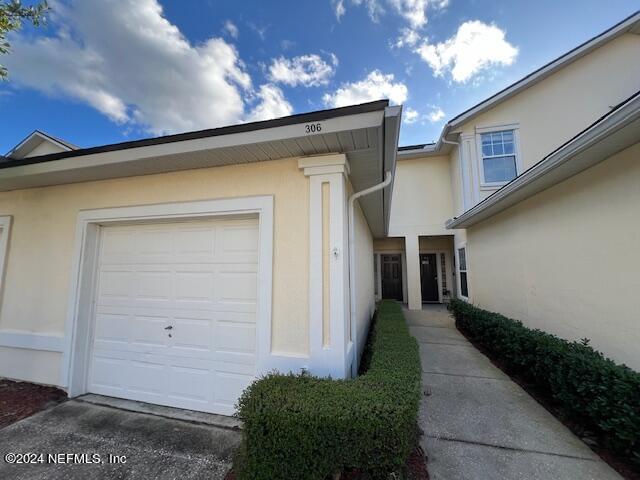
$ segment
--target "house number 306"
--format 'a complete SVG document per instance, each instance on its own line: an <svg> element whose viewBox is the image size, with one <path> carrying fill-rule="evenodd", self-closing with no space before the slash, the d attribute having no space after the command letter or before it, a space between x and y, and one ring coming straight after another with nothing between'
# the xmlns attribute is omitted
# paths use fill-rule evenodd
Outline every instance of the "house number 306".
<svg viewBox="0 0 640 480"><path fill-rule="evenodd" d="M312 124L306 124L305 127L305 132L308 134L321 132L322 128L321 123L316 123Z"/></svg>

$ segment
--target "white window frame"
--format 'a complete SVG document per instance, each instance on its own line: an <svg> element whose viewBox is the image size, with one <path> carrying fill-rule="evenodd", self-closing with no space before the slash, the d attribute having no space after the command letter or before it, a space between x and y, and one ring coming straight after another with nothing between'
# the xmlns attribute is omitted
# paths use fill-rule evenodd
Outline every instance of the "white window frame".
<svg viewBox="0 0 640 480"><path fill-rule="evenodd" d="M455 249L456 263L456 270L457 296L465 301L469 301L470 297L469 267L469 256L468 252L467 243L465 242L457 245ZM467 287L467 296L462 294L461 283L461 273L466 273ZM465 250L465 269L461 271L460 252L461 248Z"/></svg>
<svg viewBox="0 0 640 480"><path fill-rule="evenodd" d="M512 131L514 138L514 150L516 173L516 177L521 174L523 170L521 160L521 152L519 142L519 124L506 124L484 127L476 127L476 140L477 158L480 186L480 190L496 190L510 182L512 180L500 182L488 182L485 180L484 167L484 158L482 150L482 135L485 134L506 131Z"/></svg>

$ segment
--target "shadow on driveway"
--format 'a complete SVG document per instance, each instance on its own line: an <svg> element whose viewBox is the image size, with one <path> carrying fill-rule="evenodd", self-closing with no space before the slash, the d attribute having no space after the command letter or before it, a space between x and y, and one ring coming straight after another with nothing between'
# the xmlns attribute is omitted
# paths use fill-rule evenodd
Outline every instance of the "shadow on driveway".
<svg viewBox="0 0 640 480"><path fill-rule="evenodd" d="M231 457L240 440L240 431L138 413L72 400L13 424L0 430L0 478L4 480L21 479L133 479L223 479L231 466ZM7 463L7 453L20 454L31 453L30 464ZM68 457L66 454L86 454L85 459ZM125 463L110 463L116 456L120 459L126 458ZM55 463L49 454L57 455L56 460L63 463ZM99 463L75 463L79 461Z"/></svg>

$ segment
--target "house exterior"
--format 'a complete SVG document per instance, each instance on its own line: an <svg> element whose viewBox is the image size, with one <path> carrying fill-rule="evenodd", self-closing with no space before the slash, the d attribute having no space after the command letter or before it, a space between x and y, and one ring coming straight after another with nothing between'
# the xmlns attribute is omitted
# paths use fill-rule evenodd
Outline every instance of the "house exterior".
<svg viewBox="0 0 640 480"><path fill-rule="evenodd" d="M593 346L618 361L640 369L640 317L627 300L634 297L640 284L635 273L640 266L640 257L635 253L640 243L640 224L637 220L640 203L638 96L640 88L640 14L636 14L446 123L438 143L399 148L388 238L374 240L378 297L396 298L419 310L425 302L442 302L454 296L522 321L527 325L571 339L589 338Z"/></svg>
<svg viewBox="0 0 640 480"><path fill-rule="evenodd" d="M395 298L413 309L458 297L567 338L590 338L594 346L617 360L640 369L638 316L629 300L638 289L640 178L640 14L635 15L448 122L436 143L398 148L402 108L382 101L247 124L83 149L37 130L0 160L0 376L62 386L73 396L94 393L222 414L232 414L239 393L256 377L274 370L346 378L355 374L377 298Z"/></svg>
<svg viewBox="0 0 640 480"><path fill-rule="evenodd" d="M62 386L73 396L89 392L221 414L232 414L238 395L255 377L273 370L301 372L345 378L355 371L374 309L373 238L386 236L391 198L381 187L391 184L402 108L378 102L267 121L81 150L37 131L11 151L0 164L0 261L2 268L2 302L0 316L0 376ZM373 188L368 195L349 201L351 194Z"/></svg>

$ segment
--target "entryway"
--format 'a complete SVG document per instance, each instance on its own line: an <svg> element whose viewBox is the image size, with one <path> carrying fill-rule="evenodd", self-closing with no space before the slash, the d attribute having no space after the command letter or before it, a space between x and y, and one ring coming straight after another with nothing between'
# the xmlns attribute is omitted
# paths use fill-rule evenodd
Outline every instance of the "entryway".
<svg viewBox="0 0 640 480"><path fill-rule="evenodd" d="M382 299L393 299L402 302L403 300L402 275L402 269L401 254L381 254L381 273L382 295Z"/></svg>
<svg viewBox="0 0 640 480"><path fill-rule="evenodd" d="M422 253L420 256L420 270L421 284L422 302L425 303L440 302L439 290L437 253Z"/></svg>

